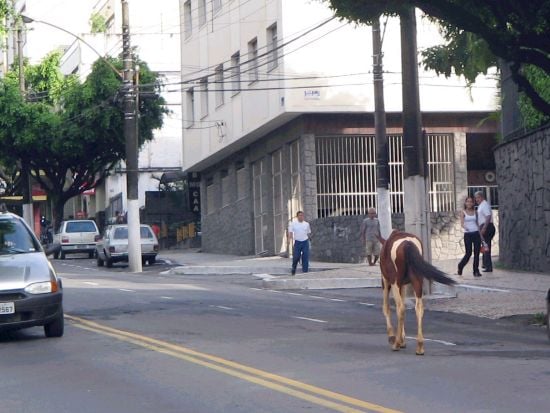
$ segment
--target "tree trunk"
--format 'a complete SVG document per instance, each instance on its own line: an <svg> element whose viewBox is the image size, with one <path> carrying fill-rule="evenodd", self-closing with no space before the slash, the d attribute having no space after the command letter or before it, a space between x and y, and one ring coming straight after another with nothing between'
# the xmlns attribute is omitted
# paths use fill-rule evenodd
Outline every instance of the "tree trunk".
<svg viewBox="0 0 550 413"><path fill-rule="evenodd" d="M65 204L68 200L63 197L52 197L53 203L53 225L54 231L56 231L57 232L60 226L63 219L64 209Z"/></svg>

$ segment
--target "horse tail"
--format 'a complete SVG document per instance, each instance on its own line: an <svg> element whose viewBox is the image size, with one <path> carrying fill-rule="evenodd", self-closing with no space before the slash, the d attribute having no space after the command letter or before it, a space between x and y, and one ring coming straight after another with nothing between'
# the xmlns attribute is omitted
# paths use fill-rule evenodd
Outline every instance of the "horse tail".
<svg viewBox="0 0 550 413"><path fill-rule="evenodd" d="M405 256L408 269L411 270L413 276L420 276L439 283L447 285L453 285L457 282L446 275L446 274L437 268L425 261L419 251L416 245L411 242L405 242L403 246L404 248Z"/></svg>

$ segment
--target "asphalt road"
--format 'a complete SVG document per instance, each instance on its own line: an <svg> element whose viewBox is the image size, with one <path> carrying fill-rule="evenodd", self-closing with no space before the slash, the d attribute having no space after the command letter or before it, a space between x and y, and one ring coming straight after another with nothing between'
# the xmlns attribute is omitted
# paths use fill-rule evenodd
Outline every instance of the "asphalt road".
<svg viewBox="0 0 550 413"><path fill-rule="evenodd" d="M415 311L407 311L408 349L393 353L388 346L380 303L380 290L372 289L282 292L263 290L259 281L247 276L175 276L162 274L170 265L161 263L145 268L144 274L128 274L126 266L118 265L111 269L97 268L94 260L72 258L53 262L64 281L66 324L65 336L60 339L44 339L42 328L36 328L0 335L0 412L119 412L123 413L156 412L352 412L378 411L433 412L546 412L550 403L550 347L544 329L507 320L497 321L447 313L425 312L426 356L414 355Z"/></svg>

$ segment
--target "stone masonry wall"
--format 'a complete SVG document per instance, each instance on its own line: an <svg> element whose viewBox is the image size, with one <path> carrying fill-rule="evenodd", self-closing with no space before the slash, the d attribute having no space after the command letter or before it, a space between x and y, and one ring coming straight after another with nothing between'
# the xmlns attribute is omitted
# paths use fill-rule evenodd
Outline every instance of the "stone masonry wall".
<svg viewBox="0 0 550 413"><path fill-rule="evenodd" d="M312 232L311 252L312 258L320 261L357 263L364 262L366 258L364 247L359 234L361 223L367 216L341 216L317 219L310 221ZM452 259L460 259L464 254L463 232L460 227L459 212L454 213L432 213L431 220L432 232L431 246L433 260ZM392 227L404 231L404 214L393 214L392 219ZM498 254L498 234L492 241L493 254ZM498 211L493 211L494 220L498 230Z"/></svg>
<svg viewBox="0 0 550 413"><path fill-rule="evenodd" d="M524 270L550 272L550 127L546 126L529 134L503 143L496 148L495 155L497 174L497 180L499 184L499 204L501 216L500 234L500 261L510 267Z"/></svg>

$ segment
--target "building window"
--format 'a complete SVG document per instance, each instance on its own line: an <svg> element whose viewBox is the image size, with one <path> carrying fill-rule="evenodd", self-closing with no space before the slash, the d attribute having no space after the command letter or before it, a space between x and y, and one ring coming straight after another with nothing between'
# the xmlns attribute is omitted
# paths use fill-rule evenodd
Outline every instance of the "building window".
<svg viewBox="0 0 550 413"><path fill-rule="evenodd" d="M215 86L216 94L215 92L216 107L222 106L224 103L224 87L223 64L216 66L215 73Z"/></svg>
<svg viewBox="0 0 550 413"><path fill-rule="evenodd" d="M233 54L231 58L231 73L232 95L235 95L239 93L241 88L241 80L240 57L240 53L238 52Z"/></svg>
<svg viewBox="0 0 550 413"><path fill-rule="evenodd" d="M213 177L210 177L206 179L206 206L207 214L211 214L215 212L216 211L215 198L215 194L216 190Z"/></svg>
<svg viewBox="0 0 550 413"><path fill-rule="evenodd" d="M191 1L189 0L184 3L183 9L184 21L184 34L186 39L190 37L192 33L192 18Z"/></svg>
<svg viewBox="0 0 550 413"><path fill-rule="evenodd" d="M429 177L429 197L432 212L449 211L454 211L455 206L454 163L454 142L452 134L426 134L428 146L428 160L427 158Z"/></svg>
<svg viewBox="0 0 550 413"><path fill-rule="evenodd" d="M194 107L195 105L194 88L191 88L186 91L186 117L185 121L186 127L190 127L194 125L195 117L195 109Z"/></svg>
<svg viewBox="0 0 550 413"><path fill-rule="evenodd" d="M236 172L237 178L237 200L240 200L246 198L248 194L247 191L247 170L245 167L244 161L238 161L235 165Z"/></svg>
<svg viewBox="0 0 550 413"><path fill-rule="evenodd" d="M200 85L201 97L200 95L201 107L201 118L203 118L207 116L209 112L208 97L208 78L206 77L199 81Z"/></svg>
<svg viewBox="0 0 550 413"><path fill-rule="evenodd" d="M375 136L362 136L340 136L318 137L316 141L316 152L318 217L349 215L364 215L370 207L377 207ZM427 162L429 173L429 197L432 212L449 212L455 210L454 159L454 143L452 134L427 134L428 157ZM389 191L392 213L404 213L404 208L402 135L388 135L389 155Z"/></svg>
<svg viewBox="0 0 550 413"><path fill-rule="evenodd" d="M278 66L278 51L277 46L278 48L277 37L277 24L274 24L267 29L267 40L268 62L268 66L267 64L268 71L272 70Z"/></svg>
<svg viewBox="0 0 550 413"><path fill-rule="evenodd" d="M222 5L222 0L212 0L213 13L216 13L221 9Z"/></svg>
<svg viewBox="0 0 550 413"><path fill-rule="evenodd" d="M248 56L249 64L248 62L249 82L252 83L258 81L258 46L257 37L248 43Z"/></svg>
<svg viewBox="0 0 550 413"><path fill-rule="evenodd" d="M199 23L199 27L205 24L206 22L206 0L199 0L198 9Z"/></svg>
<svg viewBox="0 0 550 413"><path fill-rule="evenodd" d="M221 171L221 189L222 207L228 206L230 203L230 194L231 196L230 187L230 182L229 171L226 169L222 170Z"/></svg>

